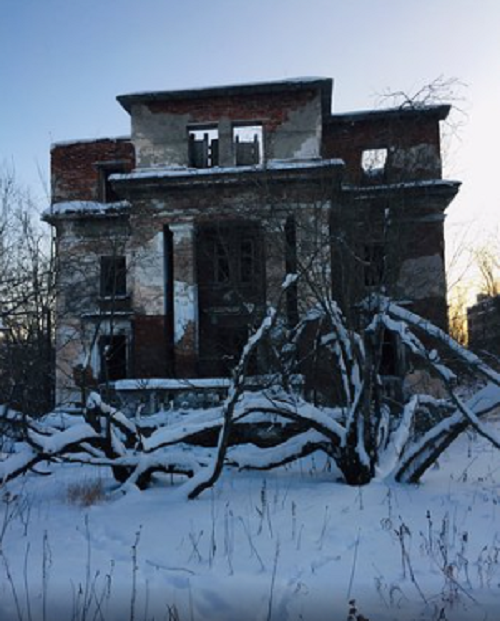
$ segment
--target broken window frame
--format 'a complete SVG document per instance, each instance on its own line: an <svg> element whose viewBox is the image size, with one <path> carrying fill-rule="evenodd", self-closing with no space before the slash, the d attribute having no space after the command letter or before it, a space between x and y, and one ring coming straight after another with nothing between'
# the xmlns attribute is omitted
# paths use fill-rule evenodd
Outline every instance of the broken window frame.
<svg viewBox="0 0 500 621"><path fill-rule="evenodd" d="M193 168L202 169L217 167L219 164L219 130L217 124L207 124L205 125L192 125L188 126L188 151L189 167Z"/></svg>
<svg viewBox="0 0 500 621"><path fill-rule="evenodd" d="M262 122L243 122L241 123L233 123L232 128L232 140L235 166L257 166L262 164L264 160L264 134ZM249 140L248 138L253 132L253 137Z"/></svg>
<svg viewBox="0 0 500 621"><path fill-rule="evenodd" d="M100 258L100 297L103 299L110 299L123 298L127 296L127 267L125 255L102 255Z"/></svg>

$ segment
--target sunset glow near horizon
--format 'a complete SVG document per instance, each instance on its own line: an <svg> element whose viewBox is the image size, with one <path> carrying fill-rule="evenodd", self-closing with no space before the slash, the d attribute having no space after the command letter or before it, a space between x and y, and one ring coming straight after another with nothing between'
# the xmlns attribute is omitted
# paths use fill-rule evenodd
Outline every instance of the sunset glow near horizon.
<svg viewBox="0 0 500 621"><path fill-rule="evenodd" d="M43 188L49 184L50 144L57 141L128 135L130 118L115 100L118 94L152 90L165 90L282 79L310 75L334 78L334 112L373 108L383 92L400 90L410 94L439 77L455 78L466 86L457 89L457 104L468 114L447 156L444 177L462 181L461 191L448 210L446 229L448 256L455 254L455 245L477 245L497 237L500 229L500 189L496 156L500 142L500 2L496 0L426 0L402 2L398 0L253 0L249 3L236 0L142 0L2 0L2 18L0 22L0 81L3 95L0 99L0 163L15 170L19 182L30 187L44 209L48 198Z"/></svg>

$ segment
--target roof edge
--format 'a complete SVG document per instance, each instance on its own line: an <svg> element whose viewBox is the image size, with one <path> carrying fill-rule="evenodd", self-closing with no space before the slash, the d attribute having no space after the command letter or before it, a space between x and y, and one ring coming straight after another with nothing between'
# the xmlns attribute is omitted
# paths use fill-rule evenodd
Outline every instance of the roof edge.
<svg viewBox="0 0 500 621"><path fill-rule="evenodd" d="M130 112L133 104L157 101L175 101L183 99L199 99L209 97L220 97L227 96L272 93L307 90L317 88L321 90L323 104L327 109L328 114L331 109L331 102L333 86L333 79L322 77L302 77L282 80L203 87L198 88L163 91L150 91L119 95L115 98L127 112Z"/></svg>
<svg viewBox="0 0 500 621"><path fill-rule="evenodd" d="M52 142L50 148L51 150L60 147L72 146L82 144L88 144L110 142L132 142L131 135L121 136L113 137L107 136L98 138L78 139L74 139Z"/></svg>
<svg viewBox="0 0 500 621"><path fill-rule="evenodd" d="M380 118L405 118L413 116L427 116L434 117L441 121L447 118L451 110L451 104L420 105L416 104L412 106L405 106L393 108L378 109L354 111L349 112L332 114L328 120L331 123L349 123Z"/></svg>

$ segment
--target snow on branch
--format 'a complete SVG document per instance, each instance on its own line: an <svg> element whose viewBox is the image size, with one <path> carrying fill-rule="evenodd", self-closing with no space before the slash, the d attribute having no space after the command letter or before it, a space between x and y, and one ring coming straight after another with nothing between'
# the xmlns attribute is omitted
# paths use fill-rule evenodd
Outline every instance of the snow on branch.
<svg viewBox="0 0 500 621"><path fill-rule="evenodd" d="M407 310L402 308L396 304L387 300L386 310L389 315L405 322L406 324L414 326L431 336L435 338L446 346L466 363L471 367L498 385L500 385L500 373L496 372L476 355L462 346L442 330L427 320Z"/></svg>
<svg viewBox="0 0 500 621"><path fill-rule="evenodd" d="M267 448L258 448L254 446L243 445L231 448L228 454L228 463L237 467L241 470L266 470L278 467L297 460L310 454L318 450L328 450L329 445L324 436L316 431L309 430L275 446Z"/></svg>

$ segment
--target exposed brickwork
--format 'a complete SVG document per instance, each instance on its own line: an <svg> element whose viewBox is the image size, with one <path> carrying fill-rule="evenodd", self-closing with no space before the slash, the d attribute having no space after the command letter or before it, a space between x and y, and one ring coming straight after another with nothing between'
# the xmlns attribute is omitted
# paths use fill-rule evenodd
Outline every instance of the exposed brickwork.
<svg viewBox="0 0 500 621"><path fill-rule="evenodd" d="M318 96L317 90L312 89L291 93L261 94L254 94L251 99L241 96L212 97L207 99L197 100L188 99L182 100L150 102L147 106L151 112L160 114L165 113L179 115L189 115L192 123L216 123L222 118L227 118L236 121L261 121L265 130L272 132L280 125L285 122L292 111L308 103Z"/></svg>
<svg viewBox="0 0 500 621"><path fill-rule="evenodd" d="M77 200L86 201L99 201L98 191L99 183L99 169L96 163L120 161L124 163L124 170L129 171L133 169L135 164L134 149L130 139L102 139L94 141L86 141L54 145L51 152L51 170L52 202L57 202Z"/></svg>
<svg viewBox="0 0 500 621"><path fill-rule="evenodd" d="M124 255L127 259L127 297L117 316L98 324L104 335L113 321L127 338L132 356L130 371L137 378L182 377L217 374L223 366L211 362L236 359L239 335L261 315L266 304L276 303L290 258L322 276L350 320L358 302L373 286L383 286L389 295L414 302L411 308L446 328L443 213L459 186L434 182L441 179L439 120L447 116L447 106L411 111L392 111L331 116L325 89L330 81L283 89L282 85L245 91L228 89L186 93L155 93L126 98L126 108L133 118L138 167L164 168L156 176L139 174L113 180L112 189L131 204L122 215L59 212L51 222L57 227L61 270L59 341L78 332L85 321L92 328L106 306L99 298L99 258L103 253ZM131 140L102 140L55 145L52 151L52 202L100 200L100 171L105 163L124 162L126 171L136 166ZM229 148L223 160L223 141L232 143L231 122L263 123L264 159L274 160L273 166L235 171ZM190 167L187 144L190 123L219 125L219 166L196 174ZM391 175L382 181L361 171L361 156L366 149L388 149ZM68 377L82 352L92 346L90 336L80 335L85 344L66 348L65 370ZM383 281L369 283L370 267L377 255L365 251L383 246ZM307 283L298 284L294 312L301 312L311 299ZM222 240L231 250L228 269L217 244ZM287 244L285 222L293 222L293 254ZM228 356L211 355L215 341L227 348ZM318 156L343 159L346 164L317 161ZM250 280L241 268L253 255ZM432 180L423 184L397 185L400 181ZM242 225L256 234L236 234ZM226 229L225 237L212 233L217 227ZM321 367L308 371L320 379Z"/></svg>
<svg viewBox="0 0 500 621"><path fill-rule="evenodd" d="M361 162L362 152L367 149L391 148L404 150L419 145L432 145L438 155L440 150L440 141L439 124L436 119L428 116L422 117L382 117L355 120L348 122L334 118L325 124L323 131L323 156L329 158L337 157L343 159L346 165L346 181L358 185L361 181ZM436 178L435 174L429 173L420 173L419 178Z"/></svg>

